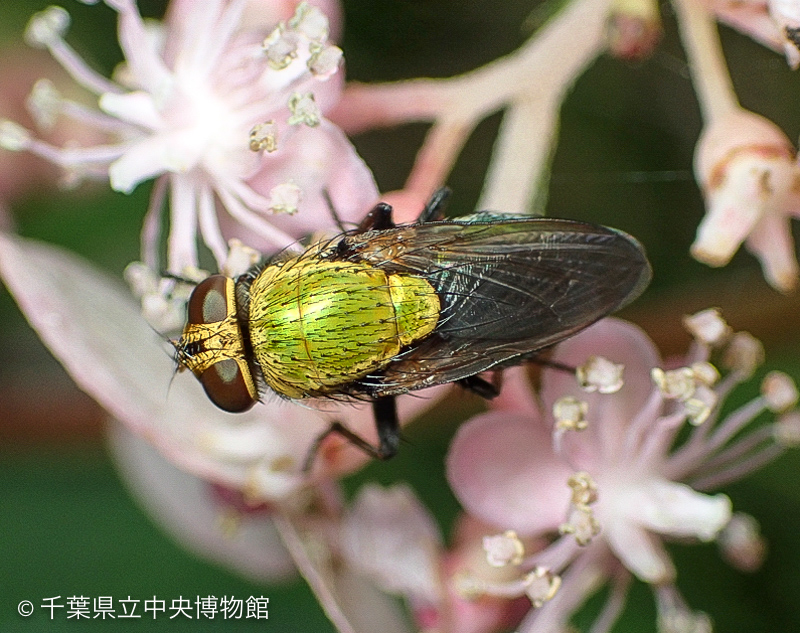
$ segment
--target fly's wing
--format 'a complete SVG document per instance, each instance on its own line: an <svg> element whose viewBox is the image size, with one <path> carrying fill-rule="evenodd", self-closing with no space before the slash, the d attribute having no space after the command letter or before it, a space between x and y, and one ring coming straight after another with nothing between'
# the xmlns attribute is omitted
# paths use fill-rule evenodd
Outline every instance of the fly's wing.
<svg viewBox="0 0 800 633"><path fill-rule="evenodd" d="M487 222L440 222L398 227L390 230L345 236L339 250L349 259L363 260L390 273L416 274L428 280L435 288L443 304L435 333L400 353L381 373L365 377L353 387L372 395L390 395L465 378L497 365L512 364L531 353L562 340L630 302L643 291L650 279L650 267L641 245L629 235L612 229L568 220L536 218L520 219L516 216Z"/></svg>

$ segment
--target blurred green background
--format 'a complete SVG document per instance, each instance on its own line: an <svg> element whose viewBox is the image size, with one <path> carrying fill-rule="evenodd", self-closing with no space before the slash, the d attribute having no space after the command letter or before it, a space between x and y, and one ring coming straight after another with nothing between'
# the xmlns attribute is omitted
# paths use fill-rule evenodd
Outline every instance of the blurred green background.
<svg viewBox="0 0 800 633"><path fill-rule="evenodd" d="M37 339L4 288L0 291L0 632L144 628L178 631L219 627L234 631L320 632L333 630L303 583L262 588L191 557L164 536L135 505L120 482L103 446L104 413L78 390ZM692 151L702 123L669 6L664 4L665 37L654 56L634 65L603 56L579 81L563 107L560 139L553 166L547 214L612 224L637 236L647 247L656 274L650 291L625 314L643 326L668 355L681 352L689 341L679 326L681 314L718 305L735 329L747 329L763 339L769 356L766 369L781 369L800 380L799 298L781 296L767 287L752 256L740 252L724 270L712 270L692 261L687 252L704 207L691 173ZM446 76L469 70L513 50L527 38L537 2L517 0L404 0L347 0L344 42L348 77L369 82L419 76ZM736 508L758 517L771 552L762 570L751 575L733 571L721 561L714 546L673 546L681 588L691 607L711 613L717 631L740 633L800 631L800 550L795 542L800 525L800 454L790 453L777 463L727 490ZM71 192L41 191L27 195L12 206L19 233L68 247L120 276L125 264L138 257L138 234L150 191L144 185L127 197L95 185ZM269 620L210 621L146 620L136 623L48 619L40 611L26 620L15 611L19 600L83 594L167 598L201 595L269 596ZM346 483L352 493L363 481L411 481L424 501L436 508L445 534L459 509L443 478L442 462L451 432L468 411L444 414L442 407L408 429L409 445L388 464L374 464ZM742 105L775 121L794 141L800 131L799 76L788 69L782 58L739 34L722 27L725 50ZM402 186L426 129L422 124L366 134L354 140L385 192ZM67 39L101 71L108 74L121 57L114 38L115 14L104 5L92 7L65 0L74 21ZM455 216L470 211L477 199L500 115L482 122L470 140L449 181L455 193L450 210ZM29 15L49 3L29 0L4 0L0 5L0 73L13 60ZM614 631L655 631L655 611L647 588L635 584L627 610ZM578 617L576 624L586 628L602 602L597 596ZM160 17L165 1L140 1L145 16ZM739 403L756 394L758 379L734 397Z"/></svg>

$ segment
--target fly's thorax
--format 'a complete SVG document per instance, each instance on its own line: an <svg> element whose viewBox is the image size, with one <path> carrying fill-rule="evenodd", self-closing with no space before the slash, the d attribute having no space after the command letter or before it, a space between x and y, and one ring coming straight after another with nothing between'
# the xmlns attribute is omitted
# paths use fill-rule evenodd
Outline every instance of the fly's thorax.
<svg viewBox="0 0 800 633"><path fill-rule="evenodd" d="M292 398L326 395L345 392L350 383L389 364L402 348L424 338L434 330L439 319L440 301L435 289L423 277L387 273L366 263L326 260L306 254L292 261L266 267L250 285L247 322L254 358L267 385L281 395Z"/></svg>
<svg viewBox="0 0 800 633"><path fill-rule="evenodd" d="M180 340L176 343L177 359L180 365L190 370L200 381L210 399L222 409L233 412L248 410L258 399L258 394L247 358L245 343L237 315L234 280L221 275L212 275L199 284L192 293L188 305L188 319Z"/></svg>

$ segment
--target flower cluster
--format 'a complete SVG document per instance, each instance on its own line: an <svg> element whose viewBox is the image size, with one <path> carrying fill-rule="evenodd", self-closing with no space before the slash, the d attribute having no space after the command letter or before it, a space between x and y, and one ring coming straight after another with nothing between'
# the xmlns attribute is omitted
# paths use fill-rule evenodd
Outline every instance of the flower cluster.
<svg viewBox="0 0 800 633"><path fill-rule="evenodd" d="M198 232L221 268L228 258L228 239L236 237L266 253L293 245L297 238L332 224L325 191L343 219L357 219L378 196L371 174L342 133L324 117L339 98L342 82L338 72L343 52L329 41L329 21L319 8L301 3L286 17L288 5L224 0L202 3L180 0L172 3L164 22L143 21L133 0L108 0L107 4L119 14L120 43L125 59L110 80L90 68L64 40L70 19L66 10L53 6L32 17L25 36L30 45L49 50L75 80L97 99L95 108L61 95L50 80L37 82L28 103L40 127L52 127L60 117L77 120L101 132L103 141L94 145L51 145L8 119L0 124L0 145L6 149L31 151L61 166L74 184L84 178L107 179L114 190L127 193L146 180L157 178L142 234L143 260L150 269L158 271L160 213L168 198L170 219L167 271L189 277L198 267Z"/></svg>
<svg viewBox="0 0 800 633"><path fill-rule="evenodd" d="M713 491L759 468L799 442L798 391L787 375L775 371L764 377L760 396L723 416L725 399L737 385L750 378L763 357L761 344L746 332L732 333L716 311L708 310L685 320L695 340L682 365L665 368L649 338L631 323L609 318L555 348L552 360L563 365L597 366L599 356L606 371L592 370L598 378L588 387L562 371L544 368L540 393L533 394L524 368L507 371L503 394L483 413L464 423L451 444L447 465L448 481L467 512L452 549L446 552L427 515L406 489L363 489L344 525L348 561L387 590L407 596L423 630L495 631L511 625L521 632L558 633L567 630L571 615L600 587L611 584L608 601L591 631L609 632L621 611L633 576L653 587L659 614L659 632L710 631L709 616L690 610L675 586L677 572L663 544L664 540L718 542L726 560L741 570L758 568L766 551L754 517L733 511L729 497ZM564 406L565 399L581 403L581 424L574 424L574 409ZM776 417L770 424L753 425L753 420L766 410ZM718 355L724 376L709 362ZM617 378L624 365L624 385Z"/></svg>
<svg viewBox="0 0 800 633"><path fill-rule="evenodd" d="M510 213L543 211L561 104L572 83L604 51L633 60L651 54L661 35L659 7L653 0L573 0L563 5L520 49L481 69L455 77L345 86L337 37L340 9L334 1L172 0L163 21L143 20L134 0L103 0L117 15L123 61L109 79L91 68L66 41L69 13L53 6L32 17L25 36L29 45L48 51L84 93L81 97L49 80L37 81L27 102L39 132L0 118L0 149L36 154L62 169L62 185L95 178L124 194L151 180L153 189L141 233L141 261L127 266L126 277L138 302L93 267L58 249L0 231L0 275L41 338L77 382L111 414L111 446L124 476L146 507L192 549L264 582L301 571L339 631L408 630L394 603L376 588L405 597L420 631L486 633L515 627L519 633L564 633L573 615L599 587L610 586L607 602L591 631L610 632L635 578L653 587L661 633L709 631L710 617L690 609L676 587L677 570L663 544L668 540L718 543L725 559L741 570L757 569L767 550L754 517L736 512L720 488L771 461L800 439L797 389L785 373L767 374L758 397L730 412L725 399L763 362L763 346L747 332L734 333L713 309L685 319L695 342L681 363L664 361L639 327L611 318L557 346L534 392L526 368L506 369L502 394L458 430L446 461L447 481L464 508L453 543L446 547L433 519L407 486L365 488L348 507L337 478L364 464L366 458L336 435L316 443L335 420L365 439L374 438L373 415L366 403L327 402L308 406L271 399L236 418L213 407L189 372L179 376L160 333L180 329L190 288L208 273L200 269L205 254L225 276L236 277L263 257L298 245L298 240L360 220L378 197L377 183L344 134L411 121L432 124L403 190L384 196L405 222L446 179L468 137L483 117L505 111L478 206ZM690 253L709 265L722 266L745 244L761 261L768 283L783 292L794 289L800 276L788 219L800 215L800 173L793 144L774 123L739 106L721 51L715 20L731 24L800 64L800 12L784 0L673 0L705 122L694 164L708 209ZM421 411L431 399L409 397L398 402L403 423ZM321 448L310 473L302 468L311 447ZM73 138L47 134L60 126L81 131ZM776 418L767 424L751 424L766 411Z"/></svg>
<svg viewBox="0 0 800 633"><path fill-rule="evenodd" d="M741 527L753 518L733 520L730 498L713 491L752 472L796 444L798 392L787 375L775 371L764 377L760 396L723 416L724 401L736 385L750 378L764 356L760 343L746 332L732 333L714 310L686 319L695 341L680 367L665 368L650 340L634 325L609 318L558 347L552 359L562 364L583 365L588 355L598 355L624 365L625 382L615 393L588 392L563 372L544 369L539 402L531 395L523 370L508 371L504 393L489 411L463 424L452 444L448 461L448 479L468 513L506 532L483 541L487 557L495 565L514 569L518 577L501 583L471 578L470 591L494 595L528 594L534 608L517 630L521 631L564 631L572 611L602 584L613 584L608 604L594 630L608 631L618 613L631 575L651 585L656 594L662 631L696 629L671 627L664 623L677 619L704 620L705 616L688 612L675 587L676 570L662 544L663 539L719 541L729 559L742 568L755 568L761 547L756 530ZM565 424L562 412L565 397L582 403L582 425ZM750 424L764 410L773 413L777 420L767 425ZM722 377L710 361L717 352L726 374ZM525 547L522 539L536 543L535 548Z"/></svg>

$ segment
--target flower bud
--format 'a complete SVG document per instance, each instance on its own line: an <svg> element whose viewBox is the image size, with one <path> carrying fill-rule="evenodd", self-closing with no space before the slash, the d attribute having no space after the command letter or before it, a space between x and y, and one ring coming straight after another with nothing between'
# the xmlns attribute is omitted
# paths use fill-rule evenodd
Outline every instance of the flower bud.
<svg viewBox="0 0 800 633"><path fill-rule="evenodd" d="M722 266L728 263L745 239L749 249L761 260L767 280L778 290L789 291L797 284L798 270L788 219L800 209L800 197L797 192L800 175L792 146L785 134L775 125L759 115L738 108L711 120L700 139L695 158L695 170L706 199L706 215L699 227L691 252L696 259L712 266Z"/></svg>

